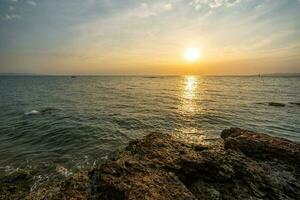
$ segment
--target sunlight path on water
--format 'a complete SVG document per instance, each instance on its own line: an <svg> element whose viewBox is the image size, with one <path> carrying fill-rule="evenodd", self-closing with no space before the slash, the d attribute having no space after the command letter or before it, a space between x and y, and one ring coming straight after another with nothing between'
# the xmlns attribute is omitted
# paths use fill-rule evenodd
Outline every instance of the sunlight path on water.
<svg viewBox="0 0 300 200"><path fill-rule="evenodd" d="M199 143L203 144L207 143L205 140L207 136L206 135L203 131L203 129L197 129L199 128L193 126L193 120L194 116L200 113L201 113L201 105L197 104L201 98L201 92L199 91L203 90L200 80L202 78L198 76L185 76L184 78L183 76L183 81L181 83L181 103L178 110L179 114L183 115L183 119L189 119L184 121L185 125L183 125L175 135L178 138L190 143Z"/></svg>

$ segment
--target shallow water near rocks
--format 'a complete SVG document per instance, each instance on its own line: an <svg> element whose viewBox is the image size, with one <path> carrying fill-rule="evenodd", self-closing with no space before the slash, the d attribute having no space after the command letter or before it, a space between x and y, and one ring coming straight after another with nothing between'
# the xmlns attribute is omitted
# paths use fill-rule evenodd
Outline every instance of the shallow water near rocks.
<svg viewBox="0 0 300 200"><path fill-rule="evenodd" d="M208 143L219 137L221 130L230 127L240 127L254 131L262 132L300 142L300 77L207 77L193 76L171 77L116 77L102 76L94 77L86 76L73 78L67 77L35 76L37 77L0 77L0 90L1 94L0 103L0 178L22 169L32 174L35 185L49 180L55 177L62 178L70 176L79 170L88 169L102 162L114 151L127 145L129 141L141 138L150 132L169 133L190 142L199 142ZM270 102L282 103L286 106L269 106Z"/></svg>

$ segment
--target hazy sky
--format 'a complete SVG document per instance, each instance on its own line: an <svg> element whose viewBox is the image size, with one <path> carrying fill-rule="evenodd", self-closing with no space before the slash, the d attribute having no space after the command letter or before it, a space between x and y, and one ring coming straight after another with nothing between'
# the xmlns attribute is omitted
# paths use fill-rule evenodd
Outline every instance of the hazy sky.
<svg viewBox="0 0 300 200"><path fill-rule="evenodd" d="M287 72L300 72L300 0L0 0L0 73L31 73L54 74L245 74ZM190 63L183 59L184 50L189 47L199 48L202 53L202 57L198 62Z"/></svg>

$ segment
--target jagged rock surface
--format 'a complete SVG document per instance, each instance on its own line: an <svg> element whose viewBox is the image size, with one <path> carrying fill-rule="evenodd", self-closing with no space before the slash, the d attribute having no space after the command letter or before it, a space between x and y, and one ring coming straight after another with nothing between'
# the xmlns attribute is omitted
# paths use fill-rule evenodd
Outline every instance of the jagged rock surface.
<svg viewBox="0 0 300 200"><path fill-rule="evenodd" d="M120 199L141 200L156 200L184 200L205 199L212 200L223 199L227 200L242 199L300 199L300 144L284 139L272 137L268 135L235 128L222 131L221 137L224 141L213 145L205 146L201 144L190 144L167 134L151 134L146 136L141 140L132 141L126 148L118 153L99 167L92 170L88 173L81 172L65 181L60 183L56 183L32 192L23 187L22 179L28 180L27 175L15 176L0 181L1 199L87 199L116 200ZM16 182L17 186L12 186L10 182Z"/></svg>
<svg viewBox="0 0 300 200"><path fill-rule="evenodd" d="M91 198L94 199L299 199L300 195L299 170L299 161L300 145L284 139L276 138L263 134L254 133L249 131L233 128L222 132L222 137L224 140L224 148L221 146L215 146L207 147L199 145L191 145L164 134L151 134L145 137L143 140L131 142L125 150L119 153L114 160L109 160L98 169L94 169L90 174L92 182Z"/></svg>

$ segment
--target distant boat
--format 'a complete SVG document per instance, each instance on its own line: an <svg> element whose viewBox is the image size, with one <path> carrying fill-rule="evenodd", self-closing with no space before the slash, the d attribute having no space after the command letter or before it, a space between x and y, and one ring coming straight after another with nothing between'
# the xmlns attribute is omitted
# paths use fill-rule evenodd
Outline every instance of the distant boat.
<svg viewBox="0 0 300 200"><path fill-rule="evenodd" d="M71 78L78 78L75 76L71 76Z"/></svg>
<svg viewBox="0 0 300 200"><path fill-rule="evenodd" d="M154 79L159 77L156 76L146 76L144 78Z"/></svg>

